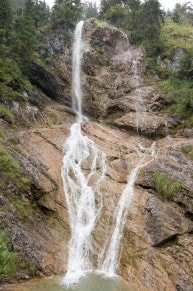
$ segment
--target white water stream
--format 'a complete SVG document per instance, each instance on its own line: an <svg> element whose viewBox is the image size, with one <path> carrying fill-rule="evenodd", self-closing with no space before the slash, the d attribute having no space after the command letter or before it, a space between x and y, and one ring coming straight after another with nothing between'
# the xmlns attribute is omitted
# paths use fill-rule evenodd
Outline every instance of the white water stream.
<svg viewBox="0 0 193 291"><path fill-rule="evenodd" d="M72 107L77 113L79 122L82 122L83 115L82 114L82 99L81 80L81 62L83 53L84 45L82 39L82 30L84 22L85 21L81 21L77 24L76 29L74 35L73 51L72 68L72 92L73 96L72 101Z"/></svg>
<svg viewBox="0 0 193 291"><path fill-rule="evenodd" d="M126 187L122 193L120 198L119 203L116 208L114 215L114 222L113 220L114 229L109 244L107 244L107 248L106 254L104 260L99 268L99 270L103 273L108 275L111 276L115 275L118 267L119 254L120 244L122 236L126 218L129 207L133 200L133 193L134 193L133 189L138 172L141 167L141 165L137 165L132 171L128 178L127 186Z"/></svg>
<svg viewBox="0 0 193 291"><path fill-rule="evenodd" d="M83 21L78 23L76 28L73 52L73 108L77 110L78 118L77 122L72 125L71 129L71 133L64 146L64 150L65 154L63 160L63 164L61 172L63 182L64 190L69 217L69 221L71 230L71 237L69 245L69 249L68 268L67 273L62 282L67 285L75 283L89 271L93 269L91 258L92 254L91 235L96 223L96 220L102 206L102 199L100 191L100 183L105 175L106 171L106 155L98 149L94 142L87 137L82 135L81 130L81 123L83 119L81 101L82 100L80 75L81 71L81 62L83 47L81 36L82 33Z"/></svg>
<svg viewBox="0 0 193 291"><path fill-rule="evenodd" d="M139 150L136 147L136 151L137 151L140 158L139 162L136 166L131 172L128 178L127 184L120 197L119 202L115 210L113 220L114 230L112 233L109 243L106 244L104 249L101 253L105 256L99 268L99 272L103 273L107 276L115 276L119 266L120 249L120 245L127 216L129 209L133 201L134 195L134 189L135 183L138 173L141 168L145 166L152 161L155 154L155 143L153 143L151 147L148 149L148 153L146 153L146 149L139 144L137 144ZM143 150L143 155L140 151ZM146 159L150 157L149 161Z"/></svg>
<svg viewBox="0 0 193 291"><path fill-rule="evenodd" d="M70 135L64 146L64 153L63 164L61 174L63 181L63 185L69 217L69 221L71 232L71 238L69 244L69 253L67 273L61 283L68 286L78 282L81 277L85 276L86 273L93 271L92 258L92 234L95 228L98 215L102 208L102 196L100 190L100 184L106 174L106 157L105 153L98 149L95 143L81 133L81 122L83 121L82 108L81 75L81 62L83 51L82 30L84 22L82 21L77 24L74 37L73 56L73 85L72 83L73 99L72 106L77 113L78 119L72 126L70 130ZM139 162L129 175L126 187L122 193L118 204L115 208L112 236L104 248L102 261L97 271L104 273L108 276L115 276L118 266L120 244L129 207L133 200L135 182L140 168L144 166L147 162L146 157L151 155L143 155L139 157ZM140 146L137 145L138 150L140 151Z"/></svg>

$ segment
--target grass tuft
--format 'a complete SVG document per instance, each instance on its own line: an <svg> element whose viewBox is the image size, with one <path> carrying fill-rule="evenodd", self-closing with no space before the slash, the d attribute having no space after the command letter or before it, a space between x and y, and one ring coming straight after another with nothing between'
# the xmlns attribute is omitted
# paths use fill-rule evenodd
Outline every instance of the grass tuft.
<svg viewBox="0 0 193 291"><path fill-rule="evenodd" d="M168 200L172 199L173 196L181 192L183 184L183 182L182 181L170 178L164 173L159 172L155 172L153 175L153 178L156 192L159 194L164 198Z"/></svg>

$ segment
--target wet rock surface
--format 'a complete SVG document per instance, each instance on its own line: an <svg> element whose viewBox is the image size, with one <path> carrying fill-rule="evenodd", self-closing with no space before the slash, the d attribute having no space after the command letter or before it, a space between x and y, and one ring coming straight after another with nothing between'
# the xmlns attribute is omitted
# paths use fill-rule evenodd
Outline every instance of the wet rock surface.
<svg viewBox="0 0 193 291"><path fill-rule="evenodd" d="M143 54L142 49L129 46L126 36L115 28L102 23L98 27L92 19L85 24L84 33L85 42L83 67L84 73L82 77L84 96L84 110L88 115L93 116L97 121L82 122L82 133L95 142L99 148L107 154L107 176L101 186L103 197L103 207L93 234L93 254L96 268L98 257L106 242L113 230L113 213L122 192L126 186L128 176L140 160L144 159L145 166L140 169L136 182L133 202L128 214L121 245L120 266L117 272L126 280L144 286L149 290L193 290L193 182L192 178L193 170L193 162L181 152L185 145L193 146L191 131L178 133L175 137L167 136L173 121L162 112L163 102L162 93L152 84L152 80L149 76L144 77L144 69L141 65ZM16 132L19 143L19 150L13 154L32 179L33 188L29 194L28 199L36 204L32 215L25 220L21 219L14 208L8 211L4 208L7 202L5 195L0 193L0 228L10 228L12 249L18 252L22 258L27 258L36 268L40 275L63 274L67 267L68 245L70 232L61 176L61 169L63 153L63 145L69 134L69 129L76 118L70 109L47 98L42 97L38 100L32 93L26 97L26 103L19 104L18 112L29 127ZM182 187L179 192L174 193L169 199L157 192L153 174L158 172L163 173L170 179L183 181ZM71 79L69 59L57 54L54 61L58 76L64 81L64 94L70 96ZM152 145L155 139L155 146L154 154L152 154ZM37 114L33 115L35 108L39 109ZM25 106L32 106L28 111Z"/></svg>
<svg viewBox="0 0 193 291"><path fill-rule="evenodd" d="M116 29L102 22L97 24L95 20L91 20L85 23L83 35L84 39L83 74L82 78L84 95L84 109L86 113L93 117L103 119L108 123L114 126L149 136L167 136L168 130L172 125L166 114L161 111L164 102L162 94L156 87L151 85L152 81L149 77L142 65L143 53L142 49L130 45L127 36ZM158 118L155 119L155 113Z"/></svg>

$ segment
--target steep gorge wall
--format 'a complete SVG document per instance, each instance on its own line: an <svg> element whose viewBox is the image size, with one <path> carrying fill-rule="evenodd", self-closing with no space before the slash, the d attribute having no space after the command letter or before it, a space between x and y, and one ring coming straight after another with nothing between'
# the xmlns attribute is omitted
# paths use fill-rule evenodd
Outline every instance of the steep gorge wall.
<svg viewBox="0 0 193 291"><path fill-rule="evenodd" d="M104 23L99 23L94 20L90 20L85 23L83 35L85 43L83 62L83 72L82 77L84 96L84 112L96 121L89 121L82 124L82 132L95 142L107 155L108 168L106 178L102 185L103 201L103 209L99 218L93 237L95 264L97 264L97 256L112 231L113 211L117 204L121 193L126 186L128 175L143 156L147 154L147 162L152 158L148 152L153 140L156 140L155 155L153 159L147 166L141 169L136 182L134 202L128 216L124 232L121 250L119 274L125 279L146 287L149 290L192 290L193 279L193 208L192 183L193 162L182 153L182 148L186 146L193 146L193 141L189 138L184 138L180 136L172 137L168 135L173 125L171 119L162 110L164 100L162 94L154 84L154 79L145 69L142 64L143 52L140 48L130 46L127 37L117 29ZM64 273L66 269L68 250L68 243L70 235L67 212L63 194L63 188L60 173L63 151L62 147L69 133L69 129L74 120L74 116L69 108L48 99L40 106L35 104L39 111L32 121L23 108L23 116L28 122L29 128L16 133L19 142L16 157L32 178L35 191L27 198L37 203L32 215L25 220L21 219L14 208L8 210L0 208L1 228L9 228L11 232L11 243L13 248L34 264L38 272L44 275ZM70 104L71 79L70 68L70 55L56 54L53 61L59 82L63 87L62 92L65 104ZM157 190L153 176L154 172L163 173L170 179L179 180L183 182L179 192L173 193L171 197L165 197ZM34 72L38 75L39 69Z"/></svg>

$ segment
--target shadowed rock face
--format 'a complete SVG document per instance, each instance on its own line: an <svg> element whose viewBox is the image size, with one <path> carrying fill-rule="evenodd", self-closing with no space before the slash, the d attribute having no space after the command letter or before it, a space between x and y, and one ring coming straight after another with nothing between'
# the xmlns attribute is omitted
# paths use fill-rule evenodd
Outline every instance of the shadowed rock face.
<svg viewBox="0 0 193 291"><path fill-rule="evenodd" d="M32 63L29 69L29 77L32 83L33 84L37 86L43 93L52 99L64 104L70 106L71 102L71 98L68 93L68 91L65 92L64 87L65 89L65 82L59 78L57 74L46 71L44 68L39 65L35 63Z"/></svg>
<svg viewBox="0 0 193 291"><path fill-rule="evenodd" d="M140 48L129 47L127 37L115 28L103 23L97 26L93 19L85 23L84 30L85 48L83 68L84 111L99 120L82 123L82 132L95 142L99 148L107 154L107 176L101 187L103 198L103 207L93 235L93 246L95 266L97 265L97 257L113 229L113 213L122 192L126 185L128 176L139 161L144 156L148 164L140 170L136 183L133 203L128 215L121 246L120 265L118 272L124 279L146 287L149 290L193 290L193 204L192 183L193 162L183 155L181 149L186 145L193 146L193 142L190 138L181 136L171 138L166 136L170 122L165 114L160 111L163 105L162 96L158 89L151 84L152 80L148 74L144 77L145 71L141 64L143 54ZM32 216L23 221L14 209L6 212L1 210L1 206L6 204L5 197L0 198L0 226L10 228L11 234L11 244L14 250L33 263L41 274L47 275L64 273L67 265L68 243L70 236L67 211L63 193L63 186L60 172L63 153L63 145L69 133L69 129L74 120L74 116L70 110L61 104L46 99L46 103L40 106L36 104L39 111L34 118L30 119L23 107L22 116L29 125L29 130L20 130L17 134L19 141L19 150L14 155L32 178L33 187L29 193L31 201L35 201L37 205ZM168 178L183 181L182 188L179 193L175 193L167 200L155 190L155 182L152 175L156 172L165 173ZM67 76L69 69L69 58L66 64L61 55L56 55L54 61L60 77L70 81ZM156 136L155 154L153 158L149 149L153 141ZM140 69L140 74L134 70L134 62ZM66 88L70 93L70 85Z"/></svg>

